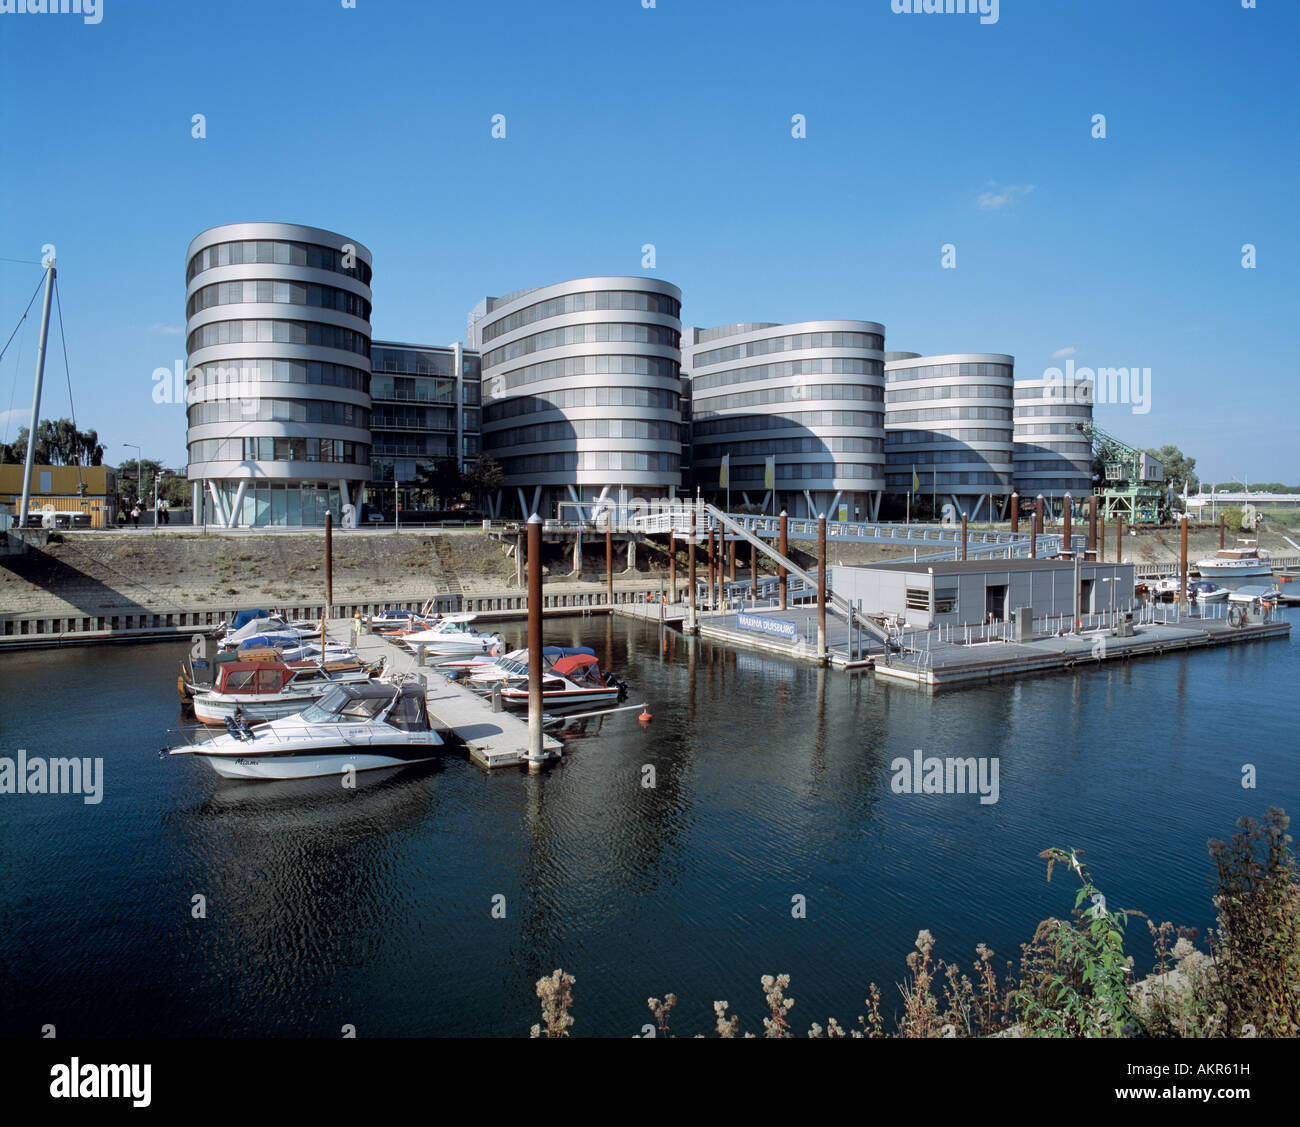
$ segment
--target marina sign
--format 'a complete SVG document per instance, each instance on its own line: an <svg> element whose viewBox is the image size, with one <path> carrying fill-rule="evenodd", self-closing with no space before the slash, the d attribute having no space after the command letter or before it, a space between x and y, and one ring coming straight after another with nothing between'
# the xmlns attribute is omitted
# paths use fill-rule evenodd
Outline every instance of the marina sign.
<svg viewBox="0 0 1300 1127"><path fill-rule="evenodd" d="M797 635L797 627L795 622L764 617L750 614L740 613L738 617L738 626L743 629L771 634L794 640Z"/></svg>

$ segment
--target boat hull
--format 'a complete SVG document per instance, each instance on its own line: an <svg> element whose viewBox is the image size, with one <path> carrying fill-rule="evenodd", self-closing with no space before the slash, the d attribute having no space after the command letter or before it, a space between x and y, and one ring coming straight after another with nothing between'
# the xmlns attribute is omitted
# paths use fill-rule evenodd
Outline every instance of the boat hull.
<svg viewBox="0 0 1300 1127"><path fill-rule="evenodd" d="M197 693L192 700L195 717L200 723L216 726L224 725L227 719L234 719L236 708L240 711L241 718L251 724L288 717L301 711L320 697L332 686L326 685L319 692L272 700L240 697L215 698L209 693Z"/></svg>
<svg viewBox="0 0 1300 1127"><path fill-rule="evenodd" d="M390 749L380 748L316 749L287 752L256 753L251 748L241 753L206 754L195 752L195 757L203 759L222 778L250 780L288 780L313 778L409 765L431 761L439 755L441 745L410 746L401 745Z"/></svg>
<svg viewBox="0 0 1300 1127"><path fill-rule="evenodd" d="M1197 569L1204 578L1215 579L1222 577L1239 578L1252 577L1269 577L1272 573L1271 565L1267 562L1255 561L1232 562L1222 563L1209 560L1196 563Z"/></svg>

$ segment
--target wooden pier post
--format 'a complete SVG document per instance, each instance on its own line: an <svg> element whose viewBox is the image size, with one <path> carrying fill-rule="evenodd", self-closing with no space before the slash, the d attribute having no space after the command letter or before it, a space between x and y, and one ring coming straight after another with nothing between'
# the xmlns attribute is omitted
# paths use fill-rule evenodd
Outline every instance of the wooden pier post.
<svg viewBox="0 0 1300 1127"><path fill-rule="evenodd" d="M676 541L675 530L670 528L669 537L669 565L670 601L674 605L677 601Z"/></svg>
<svg viewBox="0 0 1300 1127"><path fill-rule="evenodd" d="M728 577L730 581L734 583L736 579L736 560L740 543L738 539L733 539L728 546Z"/></svg>
<svg viewBox="0 0 1300 1127"><path fill-rule="evenodd" d="M826 533L826 520L824 512L818 519L818 612L817 647L819 660L826 660L826 597L827 583L826 560L827 556Z"/></svg>
<svg viewBox="0 0 1300 1127"><path fill-rule="evenodd" d="M1088 546L1088 552L1091 559L1097 562L1098 540L1098 498L1094 493L1089 500L1090 524Z"/></svg>
<svg viewBox="0 0 1300 1127"><path fill-rule="evenodd" d="M529 738L528 757L530 770L539 770L542 759L543 743L542 649L542 616L541 518L535 513L529 517L527 525L528 591L529 706L528 727Z"/></svg>
<svg viewBox="0 0 1300 1127"><path fill-rule="evenodd" d="M688 595L689 599L688 610L687 632L693 634L698 630L696 614L698 597L696 562L696 536L697 514L692 509L690 536L688 548L688 576L689 584Z"/></svg>
<svg viewBox="0 0 1300 1127"><path fill-rule="evenodd" d="M1175 601L1177 605L1182 605L1187 600L1188 568L1188 514L1184 512L1181 516L1180 541L1180 578L1179 589L1176 595Z"/></svg>
<svg viewBox="0 0 1300 1127"><path fill-rule="evenodd" d="M324 534L325 544L325 556L326 618L333 617L332 559L332 513L327 510L325 514ZM322 640L322 653L323 651L323 638Z"/></svg>
<svg viewBox="0 0 1300 1127"><path fill-rule="evenodd" d="M1019 518L1019 496L1018 492L1013 492L1010 501L1010 530L1012 534L1018 534Z"/></svg>
<svg viewBox="0 0 1300 1127"><path fill-rule="evenodd" d="M963 511L961 515L961 534L960 561L967 561L967 534L968 536L967 514Z"/></svg>
<svg viewBox="0 0 1300 1127"><path fill-rule="evenodd" d="M1063 554L1065 559L1073 559L1072 532L1072 499L1071 494L1067 492L1063 499Z"/></svg>
<svg viewBox="0 0 1300 1127"><path fill-rule="evenodd" d="M779 538L779 551L782 557L788 558L788 514L784 509L780 515ZM783 610L787 609L788 581L788 572L784 566L778 566L779 609Z"/></svg>

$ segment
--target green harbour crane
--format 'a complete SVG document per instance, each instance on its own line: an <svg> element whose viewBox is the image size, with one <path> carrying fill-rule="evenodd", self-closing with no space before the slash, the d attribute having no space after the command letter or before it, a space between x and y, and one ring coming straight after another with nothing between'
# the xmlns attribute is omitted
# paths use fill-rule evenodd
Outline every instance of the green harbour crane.
<svg viewBox="0 0 1300 1127"><path fill-rule="evenodd" d="M1160 523L1164 501L1163 485L1164 471L1161 462L1142 450L1129 446L1089 421L1077 423L1077 427L1091 441L1094 450L1103 467L1103 484L1094 488L1093 493L1100 499L1104 516L1111 519L1122 518L1134 525Z"/></svg>

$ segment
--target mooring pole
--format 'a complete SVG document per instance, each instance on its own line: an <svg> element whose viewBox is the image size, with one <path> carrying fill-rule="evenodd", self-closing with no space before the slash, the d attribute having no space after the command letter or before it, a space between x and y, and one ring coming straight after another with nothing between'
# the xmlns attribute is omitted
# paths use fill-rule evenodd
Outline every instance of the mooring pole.
<svg viewBox="0 0 1300 1127"><path fill-rule="evenodd" d="M1180 579L1179 590L1176 596L1176 604L1180 605L1187 598L1188 568L1188 514L1184 513L1181 516L1180 543Z"/></svg>
<svg viewBox="0 0 1300 1127"><path fill-rule="evenodd" d="M51 257L46 270L42 317L28 439L25 459L18 529L26 528L28 517L34 459L39 421L40 407L53 286L56 275L55 262Z"/></svg>
<svg viewBox="0 0 1300 1127"><path fill-rule="evenodd" d="M1044 522L1044 499L1041 494L1036 498L1034 520L1034 531L1035 535L1042 535L1045 527Z"/></svg>
<svg viewBox="0 0 1300 1127"><path fill-rule="evenodd" d="M1098 562L1104 562L1105 550L1105 514L1103 511L1099 516Z"/></svg>
<svg viewBox="0 0 1300 1127"><path fill-rule="evenodd" d="M1019 497L1018 492L1013 492L1010 501L1010 531L1014 534L1018 534L1019 518Z"/></svg>
<svg viewBox="0 0 1300 1127"><path fill-rule="evenodd" d="M826 559L827 555L826 536L826 520L824 512L818 519L818 608L817 647L819 660L824 660L826 655L826 592L827 586Z"/></svg>
<svg viewBox="0 0 1300 1127"><path fill-rule="evenodd" d="M1089 526L1088 555L1092 560L1097 561L1098 537L1098 499L1094 493L1089 499Z"/></svg>
<svg viewBox="0 0 1300 1127"><path fill-rule="evenodd" d="M1063 499L1063 551L1066 559L1073 559L1072 530L1072 499L1071 494L1067 492Z"/></svg>
<svg viewBox="0 0 1300 1127"><path fill-rule="evenodd" d="M1116 532L1116 563L1122 563L1122 549L1124 528L1122 515L1117 515Z"/></svg>
<svg viewBox="0 0 1300 1127"><path fill-rule="evenodd" d="M779 536L779 553L784 558L788 558L788 513L783 509L780 515ZM787 609L788 579L787 569L783 566L778 566L779 609L783 610Z"/></svg>
<svg viewBox="0 0 1300 1127"><path fill-rule="evenodd" d="M752 596L756 604L758 596L758 551L756 545L750 544L751 583Z"/></svg>
<svg viewBox="0 0 1300 1127"><path fill-rule="evenodd" d="M708 572L708 601L711 608L714 604L715 590L715 580L714 529L710 526L708 534L707 556Z"/></svg>
<svg viewBox="0 0 1300 1127"><path fill-rule="evenodd" d="M697 628L696 609L698 598L696 551L696 535L697 513L692 509L690 536L688 551L689 595L687 629L689 633L695 633Z"/></svg>
<svg viewBox="0 0 1300 1127"><path fill-rule="evenodd" d="M967 538L968 530L967 519L967 514L963 511L961 515L961 539L960 560L964 561L967 560Z"/></svg>
<svg viewBox="0 0 1300 1127"><path fill-rule="evenodd" d="M528 589L529 709L529 757L530 769L539 769L541 761L543 740L542 653L542 586L541 543L542 521L535 512L529 517L527 525Z"/></svg>
<svg viewBox="0 0 1300 1127"><path fill-rule="evenodd" d="M728 554L728 577L730 581L734 583L736 579L736 559L739 547L739 540L734 539L729 543Z"/></svg>
<svg viewBox="0 0 1300 1127"><path fill-rule="evenodd" d="M606 548L606 563L607 601L611 609L614 604L613 579L612 519L612 511L607 509L606 514L605 544Z"/></svg>
<svg viewBox="0 0 1300 1127"><path fill-rule="evenodd" d="M325 572L326 594L326 617L332 616L333 606L332 571L332 513L327 509L325 516L324 534L325 538ZM322 644L322 654L324 649Z"/></svg>
<svg viewBox="0 0 1300 1127"><path fill-rule="evenodd" d="M671 598L671 602L675 604L677 600L676 542L675 530L670 529L669 538L669 548L670 558L669 563Z"/></svg>
<svg viewBox="0 0 1300 1127"><path fill-rule="evenodd" d="M1225 529L1226 515L1220 512L1219 521L1219 547L1221 551L1225 546Z"/></svg>

